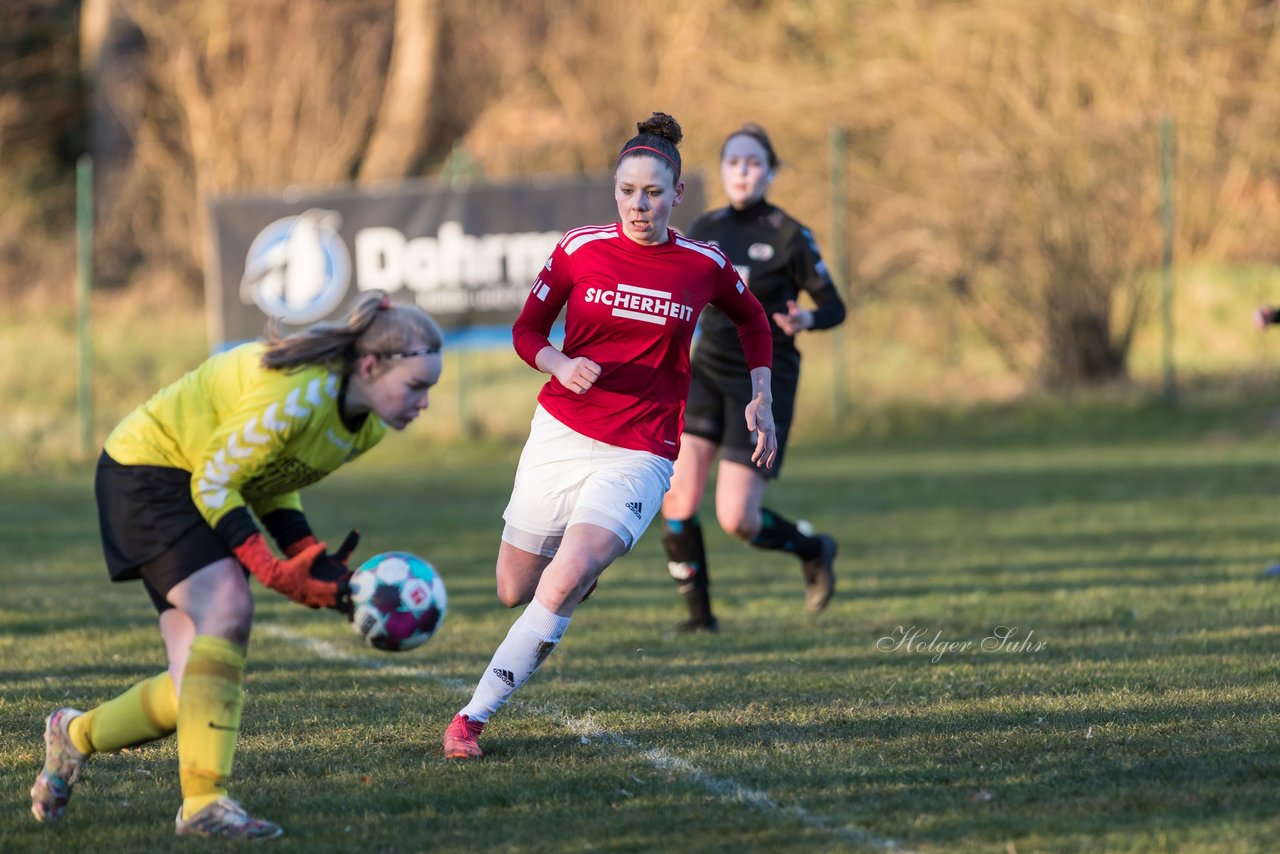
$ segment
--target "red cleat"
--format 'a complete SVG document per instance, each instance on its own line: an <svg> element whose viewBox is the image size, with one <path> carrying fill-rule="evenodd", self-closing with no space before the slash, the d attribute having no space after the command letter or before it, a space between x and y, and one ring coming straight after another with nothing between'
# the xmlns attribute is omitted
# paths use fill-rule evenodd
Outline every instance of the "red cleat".
<svg viewBox="0 0 1280 854"><path fill-rule="evenodd" d="M484 754L478 744L478 737L486 724L482 722L475 721L462 714L457 714L446 730L443 737L443 750L445 757L456 759L481 758Z"/></svg>

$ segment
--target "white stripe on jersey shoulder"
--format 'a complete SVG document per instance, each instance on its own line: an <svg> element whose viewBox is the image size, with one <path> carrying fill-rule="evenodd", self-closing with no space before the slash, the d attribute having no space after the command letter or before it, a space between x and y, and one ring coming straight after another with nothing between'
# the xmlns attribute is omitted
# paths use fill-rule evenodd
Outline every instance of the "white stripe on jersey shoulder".
<svg viewBox="0 0 1280 854"><path fill-rule="evenodd" d="M675 240L676 245L699 253L715 261L720 268L724 268L728 262L727 257L716 247L708 243L692 239L676 233Z"/></svg>
<svg viewBox="0 0 1280 854"><path fill-rule="evenodd" d="M566 231L559 244L563 245L574 237L583 233L588 232L616 229L616 224L597 224L582 226Z"/></svg>
<svg viewBox="0 0 1280 854"><path fill-rule="evenodd" d="M564 251L566 255L572 255L578 248L594 240L616 238L618 233L615 224L605 226L587 226L567 232L560 242L560 246Z"/></svg>

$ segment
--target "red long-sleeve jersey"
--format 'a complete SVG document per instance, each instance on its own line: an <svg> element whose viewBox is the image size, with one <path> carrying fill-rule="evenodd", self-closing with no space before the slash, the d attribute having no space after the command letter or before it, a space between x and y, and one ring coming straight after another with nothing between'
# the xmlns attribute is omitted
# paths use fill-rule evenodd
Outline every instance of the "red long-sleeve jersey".
<svg viewBox="0 0 1280 854"><path fill-rule="evenodd" d="M690 347L695 324L704 306L711 303L736 324L749 369L772 366L772 338L763 308L719 249L669 230L667 242L644 246L625 236L618 224L588 226L566 232L543 267L513 328L513 342L519 356L536 369L536 356L549 342L548 335L562 308L566 308L563 353L573 358L586 357L601 366L601 376L584 395L566 389L554 377L545 384L537 399L550 414L580 434L615 446L646 451L674 460L677 456L690 380Z"/></svg>

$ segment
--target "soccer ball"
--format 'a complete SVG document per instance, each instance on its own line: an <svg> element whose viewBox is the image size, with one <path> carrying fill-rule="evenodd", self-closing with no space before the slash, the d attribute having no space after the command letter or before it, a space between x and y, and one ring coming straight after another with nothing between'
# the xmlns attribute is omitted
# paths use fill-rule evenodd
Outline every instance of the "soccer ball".
<svg viewBox="0 0 1280 854"><path fill-rule="evenodd" d="M371 646L384 651L406 651L422 645L432 637L443 621L447 610L447 595L442 578L428 562L408 552L391 551L379 554L368 559L355 570L350 581L353 610L352 624L355 631Z"/></svg>

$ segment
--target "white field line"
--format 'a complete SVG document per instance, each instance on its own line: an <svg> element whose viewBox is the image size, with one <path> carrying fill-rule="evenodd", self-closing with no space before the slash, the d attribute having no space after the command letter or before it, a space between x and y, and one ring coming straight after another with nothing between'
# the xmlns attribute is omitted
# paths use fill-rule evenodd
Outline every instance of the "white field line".
<svg viewBox="0 0 1280 854"><path fill-rule="evenodd" d="M880 837L849 824L843 824L796 806L782 806L764 791L748 788L732 780L714 776L693 764L658 747L645 747L622 735L604 729L589 718L568 715L553 707L514 701L511 705L556 721L580 737L583 743L596 741L639 754L652 768L677 774L716 796L729 801L746 804L762 811L780 813L846 841L865 848L898 852L908 852L896 840ZM255 632L304 648L321 659L350 664L385 674L436 683L456 693L469 695L474 687L473 683L441 676L427 668L398 665L388 660L354 655L327 641L310 637L275 624L254 626Z"/></svg>

